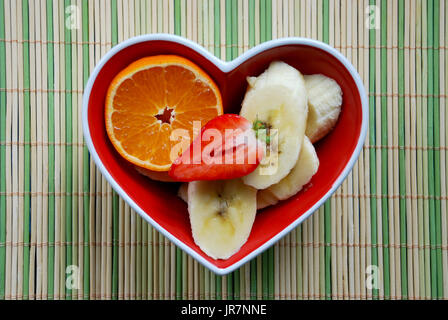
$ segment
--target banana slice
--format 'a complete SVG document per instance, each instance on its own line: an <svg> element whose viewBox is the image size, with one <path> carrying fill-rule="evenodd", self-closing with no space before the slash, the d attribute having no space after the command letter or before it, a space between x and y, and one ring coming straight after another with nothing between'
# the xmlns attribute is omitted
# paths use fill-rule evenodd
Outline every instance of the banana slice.
<svg viewBox="0 0 448 320"><path fill-rule="evenodd" d="M169 176L167 171L161 171L161 172L149 170L148 169L137 166L135 166L135 168L140 174L144 175L149 178L156 181L167 182L177 182Z"/></svg>
<svg viewBox="0 0 448 320"><path fill-rule="evenodd" d="M305 135L299 158L296 165L287 176L278 183L273 185L266 189L257 191L257 207L260 209L270 205L276 204L278 201L287 199L294 195L302 189L304 185L308 183L317 171L319 166L319 160L313 145L309 139Z"/></svg>
<svg viewBox="0 0 448 320"><path fill-rule="evenodd" d="M258 189L264 189L280 181L291 171L298 159L306 127L308 109L307 102L307 96L304 79L299 71L283 62L275 61L258 77L248 77L249 87L244 99L240 114L250 121L266 129L263 135L258 135L259 139L265 142L267 146L264 159L256 170L243 178L243 182Z"/></svg>
<svg viewBox="0 0 448 320"><path fill-rule="evenodd" d="M308 95L308 106L309 110L306 130L306 134L313 144L329 133L335 125L338 119L341 110L342 100L342 91L337 82L332 79L320 74L313 75L306 75L304 76L306 88Z"/></svg>
<svg viewBox="0 0 448 320"><path fill-rule="evenodd" d="M275 196L271 196L271 198L268 197L267 193L262 195L264 196L260 198L258 195L260 193L257 193L257 209L261 209L270 205L272 205L278 202L278 200ZM184 202L188 203L188 183L182 183L180 187L177 194Z"/></svg>
<svg viewBox="0 0 448 320"><path fill-rule="evenodd" d="M248 239L256 214L256 196L257 190L244 184L239 178L232 180L208 181L193 181L188 184L188 208L193 237L195 242L206 254L215 259L226 259L235 254Z"/></svg>
<svg viewBox="0 0 448 320"><path fill-rule="evenodd" d="M178 194L177 194L184 202L188 203L188 183L182 183L178 190Z"/></svg>
<svg viewBox="0 0 448 320"><path fill-rule="evenodd" d="M262 209L269 206L277 204L280 200L268 190L270 189L265 189L263 190L259 190L257 193L257 210Z"/></svg>

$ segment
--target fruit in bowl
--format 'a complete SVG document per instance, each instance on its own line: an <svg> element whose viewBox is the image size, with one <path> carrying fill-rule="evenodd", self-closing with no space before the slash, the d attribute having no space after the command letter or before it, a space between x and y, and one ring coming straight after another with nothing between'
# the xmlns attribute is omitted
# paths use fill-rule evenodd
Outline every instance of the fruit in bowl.
<svg viewBox="0 0 448 320"><path fill-rule="evenodd" d="M189 182L179 193L188 205L189 218L194 241L206 254L214 259L227 259L237 252L249 237L257 210L290 198L302 189L318 170L319 160L312 143L328 134L337 121L342 103L342 91L335 81L322 75L303 76L300 71L281 61L273 61L261 75L247 77L248 86L239 114L222 114L220 93L212 79L200 68L184 58L170 55L144 57L131 64L116 76L109 87L105 109L105 123L109 138L120 154L135 165L138 172L151 179L164 182Z"/></svg>
<svg viewBox="0 0 448 320"><path fill-rule="evenodd" d="M217 274L226 274L234 270L268 248L308 217L336 190L353 166L363 145L368 121L368 107L366 94L358 74L351 64L336 50L318 41L301 38L279 39L264 43L249 50L235 60L228 62L221 61L193 42L177 36L159 34L141 36L124 41L113 48L104 56L92 72L84 92L82 117L85 140L92 158L113 189L144 219L176 245ZM343 97L341 110L336 124L326 136L312 145L320 163L318 170L299 192L295 193L286 183L281 187L294 195L284 200L280 200L284 195L277 194L276 198L270 190L275 184L265 189L264 199L269 199L275 205L264 204L264 208L258 210L248 238L238 251L226 259L215 259L207 255L197 244L193 236L187 204L177 195L178 191L188 202L188 182L183 184L164 181L176 180L169 175L169 171L158 171L133 164L121 155L109 138L105 123L105 103L111 80L135 61L148 57L156 57L162 55L179 56L192 62L214 81L221 96L222 114L239 114L249 86L246 77L257 77L267 70L273 61L283 62L304 75L322 74L334 80L340 86ZM270 135L264 136L270 130L261 120L252 124L256 132L257 139L263 143L263 151L269 150ZM173 140L173 145L179 146L173 156L188 148L207 122L203 121L200 126L193 126L189 142L182 146L178 144L181 139ZM171 109L156 116L161 122L175 121ZM292 170L284 179L298 182L301 174L294 175ZM261 206L261 192L257 190L257 207ZM307 126L312 110L309 102ZM304 154L301 149L295 168ZM264 153L260 163L266 160ZM218 114L209 118L214 119Z"/></svg>

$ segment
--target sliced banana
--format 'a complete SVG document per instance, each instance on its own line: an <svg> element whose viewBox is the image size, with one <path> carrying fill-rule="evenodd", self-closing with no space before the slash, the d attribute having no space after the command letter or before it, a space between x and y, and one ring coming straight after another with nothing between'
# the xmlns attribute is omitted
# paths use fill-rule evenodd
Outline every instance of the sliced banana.
<svg viewBox="0 0 448 320"><path fill-rule="evenodd" d="M342 91L337 82L332 79L321 74L315 74L313 75L306 75L304 76L306 88L308 95L308 117L306 129L306 134L313 144L329 133L335 125L338 119L341 110L342 100Z"/></svg>
<svg viewBox="0 0 448 320"><path fill-rule="evenodd" d="M184 202L188 203L188 183L182 183L178 190L178 194L177 194Z"/></svg>
<svg viewBox="0 0 448 320"><path fill-rule="evenodd" d="M270 205L272 205L278 202L278 200L275 196L271 196L271 198L269 198L267 194L263 194L263 197L261 198L258 197L259 192L258 194L257 192L257 209L261 209ZM178 190L177 194L184 202L188 203L188 183L183 183Z"/></svg>
<svg viewBox="0 0 448 320"><path fill-rule="evenodd" d="M210 181L193 181L188 184L188 208L193 237L195 242L206 254L215 259L227 259L237 252L248 239L256 214L256 196L257 190L244 184L239 178L232 180Z"/></svg>
<svg viewBox="0 0 448 320"><path fill-rule="evenodd" d="M257 191L257 207L260 209L277 203L278 201L287 199L294 195L302 189L304 185L308 183L317 171L319 166L319 160L314 147L310 140L305 135L299 158L295 166L288 175L279 182L266 189Z"/></svg>
<svg viewBox="0 0 448 320"><path fill-rule="evenodd" d="M277 204L280 200L268 190L270 189L265 189L263 190L259 190L257 193L257 210L262 209L269 206Z"/></svg>
<svg viewBox="0 0 448 320"><path fill-rule="evenodd" d="M240 114L253 123L260 123L268 130L264 137L257 136L262 141L266 142L267 146L264 159L254 172L242 178L245 183L258 189L264 189L280 181L291 171L298 159L305 131L308 111L305 83L302 74L296 69L283 62L275 61L259 77L248 77L249 87L244 99ZM267 135L270 140L265 140Z"/></svg>
<svg viewBox="0 0 448 320"><path fill-rule="evenodd" d="M140 174L144 175L149 178L156 181L167 182L175 182L175 180L174 180L169 176L167 171L161 171L161 172L149 170L148 169L137 166L135 166L135 168Z"/></svg>

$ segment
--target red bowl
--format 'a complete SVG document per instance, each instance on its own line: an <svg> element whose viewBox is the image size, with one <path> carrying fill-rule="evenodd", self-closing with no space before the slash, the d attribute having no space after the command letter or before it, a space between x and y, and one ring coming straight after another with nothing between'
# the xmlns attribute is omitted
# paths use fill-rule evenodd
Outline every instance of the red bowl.
<svg viewBox="0 0 448 320"><path fill-rule="evenodd" d="M335 190L342 182L352 168L361 150L365 138L368 120L368 108L367 97L360 77L348 60L333 48L319 41L301 38L289 38L270 41L253 48L231 62L223 62L195 43L177 36L162 34L154 34L136 37L123 42L111 49L96 66L87 83L83 99L83 112L82 117L84 134L90 153L98 167L117 193L139 214L159 231L209 269L218 274L227 274L256 256L273 244L312 214ZM211 76L220 88L226 113L238 113L247 87L246 76L256 76L263 72L273 60L281 60L300 70L304 74L321 73L336 80L343 90L343 102L341 114L335 129L315 146L320 160L320 168L307 187L293 197L258 212L249 239L236 254L225 260L214 260L203 253L193 240L186 205L177 195L178 184L151 181L134 170L133 166L118 154L109 140L105 129L104 104L106 94L109 84L116 74L132 62L147 55L176 54L191 60L198 65Z"/></svg>

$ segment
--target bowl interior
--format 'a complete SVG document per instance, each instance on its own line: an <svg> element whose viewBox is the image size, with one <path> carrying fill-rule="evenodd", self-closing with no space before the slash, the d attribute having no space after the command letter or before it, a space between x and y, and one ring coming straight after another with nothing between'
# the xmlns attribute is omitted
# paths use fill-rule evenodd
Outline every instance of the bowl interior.
<svg viewBox="0 0 448 320"><path fill-rule="evenodd" d="M175 42L158 40L152 40L131 45L118 52L107 61L98 74L92 87L88 103L88 122L92 143L102 163L116 182L142 210L168 232L218 268L227 268L255 250L282 231L306 212L329 191L346 166L355 150L361 133L362 119L362 108L360 95L355 82L349 72L341 62L329 53L318 48L305 45L284 45L266 50L253 56L228 73L224 72L205 57L191 48ZM225 112L238 113L247 87L246 76L256 76L263 72L272 60L281 60L295 67L304 74L320 73L335 79L343 90L343 104L341 114L335 129L315 146L320 160L320 168L306 188L293 197L276 205L259 211L249 238L240 251L227 260L214 260L204 254L194 242L192 237L186 204L176 195L179 185L175 183L165 183L152 181L136 172L132 166L117 153L107 137L104 122L104 102L108 86L116 74L132 62L142 57L159 54L176 54L188 58L204 69L216 82L222 93Z"/></svg>

